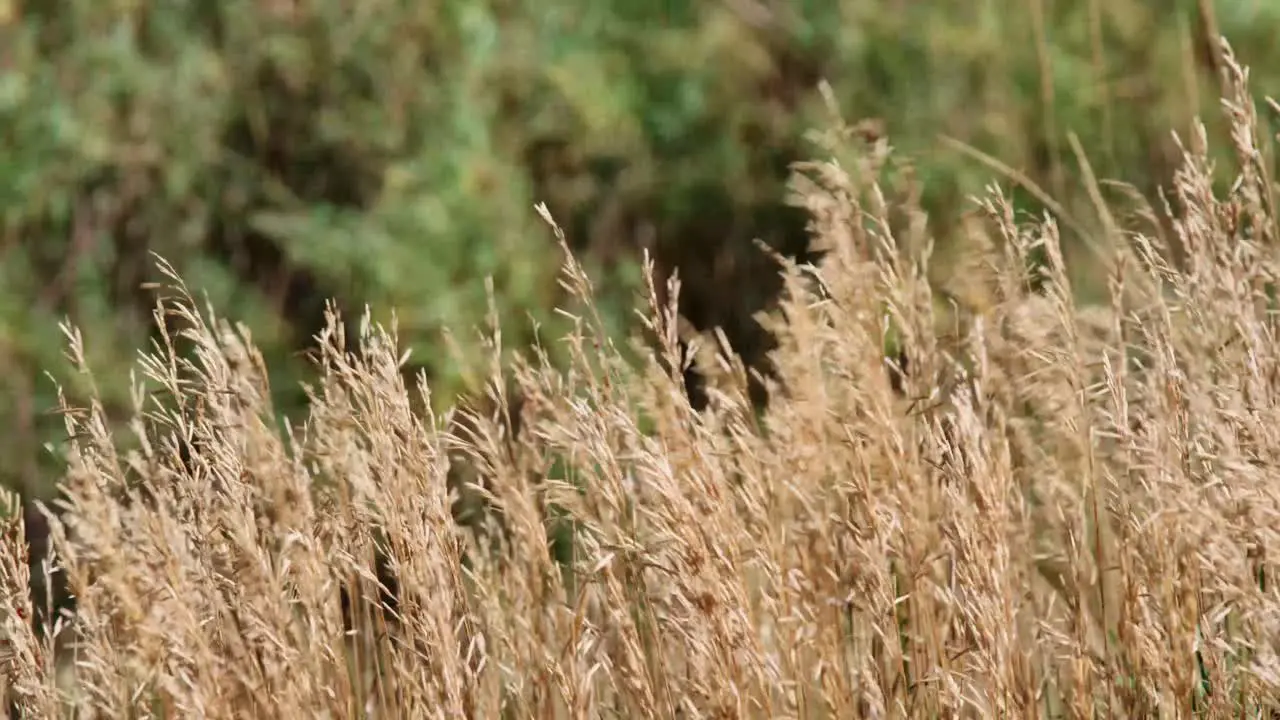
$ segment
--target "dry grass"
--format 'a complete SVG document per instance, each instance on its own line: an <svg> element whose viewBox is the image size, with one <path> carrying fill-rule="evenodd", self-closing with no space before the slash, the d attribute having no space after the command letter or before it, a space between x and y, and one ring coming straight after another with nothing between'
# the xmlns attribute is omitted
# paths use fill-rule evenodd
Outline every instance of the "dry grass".
<svg viewBox="0 0 1280 720"><path fill-rule="evenodd" d="M1280 708L1280 599L1275 588L1280 531L1280 345L1276 344L1277 220L1271 181L1259 155L1245 75L1232 65L1226 85L1242 172L1226 198L1214 196L1200 136L1192 138L1168 208L1178 220L1173 237L1128 231L1099 204L1112 298L1109 307L1076 307L1053 220L1020 225L994 187L973 226L974 272L990 301L942 320L925 277L925 225L909 200L892 204L869 182L887 149L879 140L855 154L860 167L830 162L805 167L796 188L830 252L820 268L788 268L776 387L767 413L752 412L741 365L704 345L700 356L712 381L711 408L694 413L681 388L674 308L652 307L647 315L664 354L636 370L608 340L591 311L591 284L570 259L564 279L585 308L566 339L574 362L562 371L536 352L504 370L495 363L489 407L434 418L402 376L395 332L363 323L354 349L336 315L319 341L318 376L306 425L280 432L268 401L265 370L247 334L200 312L183 287L156 311L164 340L138 361L136 438L111 438L99 408L66 412L70 444L66 507L54 538L78 604L65 679L32 629L16 519L4 548L8 678L26 716L141 717L1027 717L1273 717ZM477 480L464 489L489 511L469 525L455 522L450 468L466 465ZM380 613L374 555L386 555L400 587L392 613ZM882 351L890 331L905 350L907 377L895 390ZM353 629L344 616L343 593L355 595ZM835 133L833 152L852 148L851 133ZM78 333L68 329L73 358L83 356Z"/></svg>

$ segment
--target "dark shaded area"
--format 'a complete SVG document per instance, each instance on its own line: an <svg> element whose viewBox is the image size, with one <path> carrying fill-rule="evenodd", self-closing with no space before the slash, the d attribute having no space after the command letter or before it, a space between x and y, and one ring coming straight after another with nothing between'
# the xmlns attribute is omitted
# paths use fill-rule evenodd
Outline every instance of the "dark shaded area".
<svg viewBox="0 0 1280 720"><path fill-rule="evenodd" d="M380 613L382 622L393 627L398 621L400 586L398 579L391 565L391 559L385 546L379 543L375 546L373 563L376 582L376 598L368 598L360 589L366 584L361 580L340 584L340 600L344 632L353 632L357 627L357 619L354 614L364 603L360 603L353 607L352 601L353 589L356 589L355 596L366 601L371 600Z"/></svg>
<svg viewBox="0 0 1280 720"><path fill-rule="evenodd" d="M74 614L76 603L70 593L65 574L61 572L51 572L48 581L52 586L47 585L43 567L50 550L50 526L47 518L30 498L24 498L22 505L24 528L24 537L30 549L28 566L31 580L31 598L33 609L32 626L37 638L44 641L53 629L57 618Z"/></svg>
<svg viewBox="0 0 1280 720"><path fill-rule="evenodd" d="M753 244L757 238L785 257L801 263L815 263L821 258L811 250L804 211L778 203L774 205L748 209L740 220L735 217L735 207L721 207L697 218L688 231L695 237L707 238L705 242L679 243L662 259L682 277L681 313L698 332L721 329L734 352L740 355L749 371L751 399L760 408L769 400L764 386L755 373L777 380L768 356L777 346L777 339L762 327L754 316L775 304L782 288L780 269L775 260ZM703 380L692 369L686 372L686 384L696 408L703 404ZM717 219L734 218L728 232L717 226Z"/></svg>
<svg viewBox="0 0 1280 720"><path fill-rule="evenodd" d="M260 71L255 93L265 104L254 111L259 113L259 126L245 113L230 123L222 141L228 159L223 181L211 202L217 210L212 215L205 246L210 254L228 267L243 286L265 296L295 330L295 351L310 347L313 336L323 330L326 303L333 301L341 308L352 307L352 283L339 278L322 277L315 271L291 260L278 241L251 227L254 215L265 210L299 212L316 207L364 210L375 200L380 188L381 161L361 154L358 150L325 139L316 125L325 101L314 87L295 91L276 69L269 66ZM289 194L287 199L267 190L275 184Z"/></svg>

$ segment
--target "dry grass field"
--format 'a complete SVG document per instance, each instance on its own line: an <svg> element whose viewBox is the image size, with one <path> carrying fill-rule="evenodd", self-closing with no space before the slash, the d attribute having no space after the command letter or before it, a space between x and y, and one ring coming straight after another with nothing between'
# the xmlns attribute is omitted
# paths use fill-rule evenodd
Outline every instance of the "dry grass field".
<svg viewBox="0 0 1280 720"><path fill-rule="evenodd" d="M564 282L580 303L566 344L573 362L558 368L536 350L504 363L500 328L487 329L494 359L490 401L431 416L424 386L404 377L395 331L366 321L350 334L335 313L318 341L309 417L292 427L270 407L265 368L246 332L213 316L173 274L157 308L158 342L137 360L133 435L113 438L100 408L67 408L66 507L54 524L54 543L78 608L56 641L34 633L19 519L11 520L3 550L5 656L11 704L26 717L437 718L1270 718L1280 713L1280 397L1278 197L1243 71L1232 65L1223 78L1239 178L1222 188L1211 181L1203 135L1183 138L1186 160L1161 209L1104 201L1118 189L1099 184L1093 263L1110 288L1110 303L1083 305L1072 292L1062 249L1064 217L1016 217L998 186L976 204L969 233L968 303L940 303L927 279L928 227L908 190L891 192L875 184L889 146L841 127L824 137L833 159L798 168L794 189L828 252L819 267L785 267L787 297L771 319L781 336L768 410L753 410L742 365L718 350L715 337L682 338L674 309L653 301L645 312L658 354L615 346L592 310L592 283L566 252ZM695 358L709 379L709 407L689 406L678 367ZM73 360L84 354L76 329L65 328Z"/></svg>

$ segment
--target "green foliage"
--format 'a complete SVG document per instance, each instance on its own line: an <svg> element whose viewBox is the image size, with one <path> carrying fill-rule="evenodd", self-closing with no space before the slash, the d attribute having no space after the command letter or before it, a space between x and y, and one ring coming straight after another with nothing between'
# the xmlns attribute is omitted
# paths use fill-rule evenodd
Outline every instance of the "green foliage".
<svg viewBox="0 0 1280 720"><path fill-rule="evenodd" d="M891 0L545 3L504 0L253 0L60 0L38 3L0 2L0 229L0 369L11 379L0 393L0 411L18 422L0 441L5 482L35 483L59 422L40 413L53 405L52 386L40 372L62 372L59 321L66 318L85 330L110 405L129 402L124 370L149 330L151 250L163 255L217 306L254 329L286 412L298 401L305 366L295 353L320 326L325 298L384 317L393 309L442 400L466 390L478 349L467 332L489 312L484 279L491 276L509 347L530 340L528 317L553 324L560 257L532 206L545 201L600 278L619 333L637 281L635 250L650 247L664 269L683 268L688 312L698 325L722 325L751 359L768 347L751 318L776 288L773 265L751 245L756 237L793 256L804 250L803 218L784 204L787 165L810 152L802 134L826 119L816 83L826 78L846 117L879 118L924 185L937 233L945 238L991 169L937 141L944 134L979 148L1047 189L1074 216L1092 214L1065 133L1078 132L1098 176L1138 179L1149 195L1166 179L1176 158L1167 127L1185 128L1197 112L1213 118L1211 25L1231 38L1265 92L1280 54L1273 41L1280 19L1272 3L1220 0L1209 12L1191 0L1155 6L1140 0L895 2ZM461 355L453 357L439 340L445 326L459 333Z"/></svg>

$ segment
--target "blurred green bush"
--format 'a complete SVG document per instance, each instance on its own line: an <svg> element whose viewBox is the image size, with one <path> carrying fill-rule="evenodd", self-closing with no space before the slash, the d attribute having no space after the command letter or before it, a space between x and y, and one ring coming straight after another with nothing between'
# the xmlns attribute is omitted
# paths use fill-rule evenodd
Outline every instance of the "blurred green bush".
<svg viewBox="0 0 1280 720"><path fill-rule="evenodd" d="M244 319L268 357L282 409L298 407L301 357L330 297L353 315L369 303L381 317L392 309L441 399L466 390L478 347L463 332L484 322L490 275L509 344L529 340L527 317L553 325L560 257L532 206L544 200L599 276L617 329L627 326L639 248L650 248L664 271L679 266L686 283L686 311L697 326L722 325L749 358L758 358L769 342L750 317L774 293L773 266L750 242L759 237L790 256L805 253L804 218L784 202L788 165L811 152L803 133L828 122L816 83L828 80L846 118L877 118L922 183L935 231L943 241L992 170L938 138L955 137L1024 174L1075 212L1090 214L1065 133L1078 133L1099 176L1124 178L1151 194L1174 167L1171 129L1186 130L1194 114L1215 115L1215 31L1223 32L1254 71L1254 88L1272 92L1280 69L1280 5L1262 0L1075 0L752 0L658 1L372 0L0 0L0 373L0 411L12 425L0 438L0 481L39 490L56 462L40 444L58 437L49 369L65 379L60 320L80 326L115 413L128 409L128 367L149 333L153 252L164 256L225 315ZM446 325L459 333L461 356L446 353L439 332Z"/></svg>

